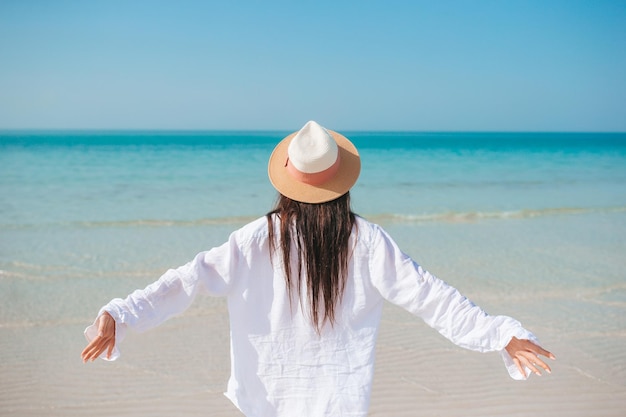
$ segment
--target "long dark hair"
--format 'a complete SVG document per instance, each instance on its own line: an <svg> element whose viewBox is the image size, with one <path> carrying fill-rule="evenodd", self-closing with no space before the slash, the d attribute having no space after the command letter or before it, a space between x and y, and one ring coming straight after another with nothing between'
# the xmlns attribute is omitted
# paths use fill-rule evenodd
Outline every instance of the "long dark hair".
<svg viewBox="0 0 626 417"><path fill-rule="evenodd" d="M311 323L319 334L326 321L333 325L336 320L336 307L341 301L347 280L348 262L351 252L349 245L350 236L355 225L355 216L350 207L350 196L348 192L342 196L329 202L314 204L297 202L281 194L273 211L267 214L269 231L270 253L274 255L278 244L281 251L288 295L291 301L294 287L299 297L304 274L306 282ZM292 244L295 248L297 256L297 277L291 267ZM276 236L273 222L274 214L280 219L280 236Z"/></svg>

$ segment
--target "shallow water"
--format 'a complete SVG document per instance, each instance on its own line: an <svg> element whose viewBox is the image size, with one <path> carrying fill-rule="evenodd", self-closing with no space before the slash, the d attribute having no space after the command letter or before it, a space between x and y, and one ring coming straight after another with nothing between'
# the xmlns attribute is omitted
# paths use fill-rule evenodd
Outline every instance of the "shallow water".
<svg viewBox="0 0 626 417"><path fill-rule="evenodd" d="M381 330L371 415L482 415L619 415L626 404L626 256L626 137L622 135L421 135L360 133L353 137L362 154L363 173L352 194L355 211L384 226L405 250L430 271L449 282L490 313L513 315L531 329L558 357L552 376L521 383L509 381L497 355L481 355L457 349L407 313L387 305ZM201 299L184 315L149 333L128 336L120 362L83 365L78 358L84 344L82 331L103 303L150 283L169 267L181 265L200 251L223 242L231 231L269 210L276 196L265 176L267 156L282 133L162 134L0 134L0 413L1 415L174 415L238 415L222 396L228 372L228 328L224 299Z"/></svg>

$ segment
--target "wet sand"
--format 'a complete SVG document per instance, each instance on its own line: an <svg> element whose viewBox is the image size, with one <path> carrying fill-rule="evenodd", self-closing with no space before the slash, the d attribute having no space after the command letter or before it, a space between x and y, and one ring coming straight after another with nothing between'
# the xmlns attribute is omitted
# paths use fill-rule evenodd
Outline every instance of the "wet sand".
<svg viewBox="0 0 626 417"><path fill-rule="evenodd" d="M611 231L624 224L624 214L618 213L602 219L580 217L455 225L414 226L387 224L387 229L409 253L419 253L423 265L452 284L489 313L514 316L537 335L544 346L556 354L552 375L532 376L527 382L510 379L498 354L470 352L457 347L405 311L391 305L385 305L377 347L377 357L370 411L370 416L470 416L622 416L626 405L626 332L623 297L626 285L619 277L623 270L623 237ZM145 334L130 333L121 347L122 357L114 363L99 361L83 365L79 357L85 343L82 333L100 307L103 290L90 296L80 287L82 312L70 320L12 321L0 328L0 416L204 416L233 417L241 415L223 395L229 372L229 332L225 299L202 297L184 314ZM47 297L47 308L67 317L59 294ZM593 238L581 224L585 220L597 236ZM497 278L504 275L519 274L504 281ZM549 225L558 229L541 234ZM134 283L150 282L141 276ZM34 281L33 288L46 288ZM578 229L568 234L574 224Z"/></svg>

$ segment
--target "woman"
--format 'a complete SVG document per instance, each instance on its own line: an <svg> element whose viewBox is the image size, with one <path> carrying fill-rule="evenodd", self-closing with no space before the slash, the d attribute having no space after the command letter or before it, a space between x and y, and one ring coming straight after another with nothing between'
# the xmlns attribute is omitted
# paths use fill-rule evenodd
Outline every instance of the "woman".
<svg viewBox="0 0 626 417"><path fill-rule="evenodd" d="M279 143L270 157L268 172L271 182L280 194L276 208L267 215L232 233L228 241L221 246L199 254L189 263L175 270L169 270L155 283L122 299L115 299L102 308L94 324L84 331L89 343L82 354L84 362L100 357L114 361L119 355L118 346L127 328L143 331L158 325L168 318L185 310L199 292L227 297L231 330L231 374L226 395L246 416L365 416L368 409L374 363L375 343L384 300L391 301L418 316L457 345L477 351L500 351L512 378L525 379L532 372L541 375L539 369L551 370L537 355L554 356L536 344L536 338L511 317L488 315L447 284L428 273L402 252L383 229L357 216L351 211L349 190L357 180L360 170L360 157L349 139L310 121L301 129Z"/></svg>

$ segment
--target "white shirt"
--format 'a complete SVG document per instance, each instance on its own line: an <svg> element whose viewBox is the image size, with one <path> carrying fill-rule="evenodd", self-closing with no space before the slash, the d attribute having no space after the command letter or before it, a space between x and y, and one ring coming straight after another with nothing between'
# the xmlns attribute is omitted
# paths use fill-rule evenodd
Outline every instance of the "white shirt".
<svg viewBox="0 0 626 417"><path fill-rule="evenodd" d="M142 290L135 291L125 299L115 299L100 310L109 312L116 321L116 345L111 361L119 356L118 348L127 328L143 332L186 310L198 293L227 297L231 332L231 374L225 395L248 417L295 416L366 416L369 404L375 356L375 346L384 300L397 304L420 318L458 346L477 351L501 351L511 377L522 380L529 375L521 375L504 349L512 337L537 341L518 321L506 316L490 316L450 286L427 272L402 251L383 229L359 217L350 243L353 248L345 291L333 326L326 324L319 336L311 326L306 304L288 299L280 256L269 257L267 218L263 217L232 233L227 243L200 254L184 266L166 272L159 280ZM93 324L84 331L88 339L95 337L97 330Z"/></svg>

